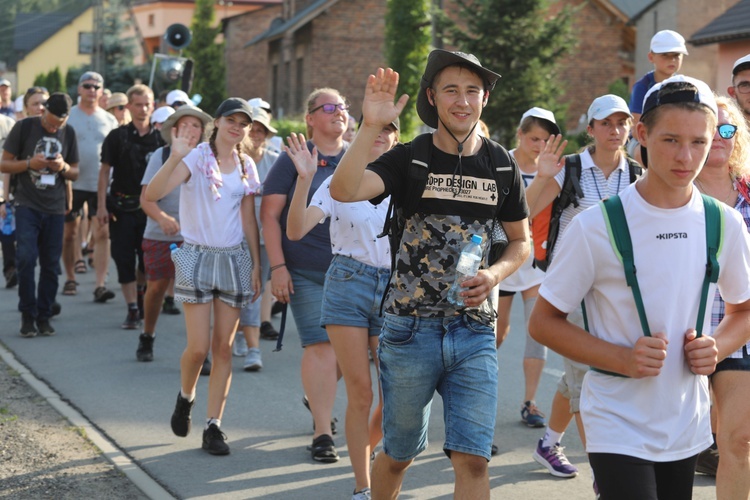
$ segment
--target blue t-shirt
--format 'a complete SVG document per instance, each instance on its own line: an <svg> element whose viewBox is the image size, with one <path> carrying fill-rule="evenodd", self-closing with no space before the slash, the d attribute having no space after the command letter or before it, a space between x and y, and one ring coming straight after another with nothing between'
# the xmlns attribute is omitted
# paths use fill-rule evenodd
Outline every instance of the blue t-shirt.
<svg viewBox="0 0 750 500"><path fill-rule="evenodd" d="M289 206L296 188L297 172L292 161L284 151L275 162L264 181L263 186L263 196L281 194L286 195L286 203L281 214L282 247L285 262L288 268L313 270L327 272L332 256L329 228L330 222L327 218L324 223L318 224L304 237L298 241L290 241L286 235L287 218ZM324 180L332 175L347 148L347 142L339 154L335 156L326 156L318 153L318 167L308 194L307 204ZM311 152L313 146L312 142L308 141L307 146Z"/></svg>
<svg viewBox="0 0 750 500"><path fill-rule="evenodd" d="M654 75L654 71L651 71L646 74L634 84L631 93L629 104L629 110L633 113L641 114L642 112L644 98L649 89L655 85L656 83Z"/></svg>

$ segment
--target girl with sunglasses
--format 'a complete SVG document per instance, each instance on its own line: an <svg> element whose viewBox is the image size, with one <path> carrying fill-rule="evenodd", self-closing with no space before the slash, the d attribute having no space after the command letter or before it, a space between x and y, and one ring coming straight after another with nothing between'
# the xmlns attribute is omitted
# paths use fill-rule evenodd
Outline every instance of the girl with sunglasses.
<svg viewBox="0 0 750 500"><path fill-rule="evenodd" d="M213 357L208 387L207 419L203 434L202 448L212 455L225 455L230 452L226 436L221 430L221 421L231 380L232 343L238 326L241 307L260 295L259 234L255 216L254 195L261 189L255 163L239 149L252 124L252 109L242 98L229 98L217 108L210 138L193 149L190 134L173 128L170 156L147 186L143 196L154 203L181 185L179 214L183 245L171 253L175 267L175 300L183 303L186 325L187 345L181 359L181 385L171 423L173 432L179 437L186 437L191 428L191 409L195 402L196 387L203 363L210 347ZM213 332L210 324L213 312Z"/></svg>
<svg viewBox="0 0 750 500"><path fill-rule="evenodd" d="M712 428L718 431L713 445L699 455L696 471L716 475L717 498L750 498L750 452L746 444L750 441L750 421L747 417L750 413L750 341L716 365L716 370L709 380L715 402L712 411ZM702 192L739 210L750 231L750 132L742 113L733 99L721 96L716 98L719 113L718 125L714 135L708 159L695 181L695 186ZM711 321L712 330L716 329L724 316L726 306L718 291L714 300ZM715 466L718 460L718 472Z"/></svg>

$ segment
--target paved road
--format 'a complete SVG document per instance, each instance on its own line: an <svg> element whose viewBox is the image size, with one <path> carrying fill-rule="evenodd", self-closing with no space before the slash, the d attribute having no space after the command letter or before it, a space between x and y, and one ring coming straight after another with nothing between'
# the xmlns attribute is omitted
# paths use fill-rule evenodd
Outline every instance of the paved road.
<svg viewBox="0 0 750 500"><path fill-rule="evenodd" d="M120 295L105 305L92 302L93 272L79 276L79 296L58 296L64 310L53 322L57 336L26 339L19 336L20 313L16 312L17 291L0 289L0 340L31 372L47 383L163 487L167 494L180 498L349 499L354 485L342 427L346 401L343 383L339 387L335 409L342 431L334 438L342 460L335 464L314 463L305 448L311 441L311 417L301 404L302 390L299 374L300 349L293 321L289 322L285 346L282 352L272 352L274 342L262 341L264 369L256 373L243 373L240 360L235 357L234 378L222 426L228 436L232 454L225 457L213 457L200 450L200 423L205 412L207 377L201 377L194 417L199 426L185 439L173 436L168 423L179 386L179 358L185 342L183 316L163 316L160 320L153 363L139 363L134 359L138 333L119 329L126 311ZM529 429L520 423L518 413L522 395L521 357L523 352L522 309L517 298L512 317L513 330L499 353L501 384L495 440L501 451L490 463L492 497L508 499L537 498L576 500L593 498L590 470L574 425L564 439L567 457L582 470L576 479L558 479L550 476L530 458L541 429ZM401 498L451 498L453 474L441 448L444 432L440 397L433 404L429 447L415 462L407 474ZM551 353L537 399L542 411L548 411L562 365L558 356ZM713 478L697 476L694 499L715 499Z"/></svg>

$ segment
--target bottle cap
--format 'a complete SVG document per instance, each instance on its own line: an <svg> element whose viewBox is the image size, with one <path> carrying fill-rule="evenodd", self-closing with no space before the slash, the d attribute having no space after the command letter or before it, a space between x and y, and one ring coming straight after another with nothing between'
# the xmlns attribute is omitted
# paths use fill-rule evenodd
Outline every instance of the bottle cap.
<svg viewBox="0 0 750 500"><path fill-rule="evenodd" d="M482 237L483 236L474 234L471 238L471 241L476 244L479 245L482 243Z"/></svg>

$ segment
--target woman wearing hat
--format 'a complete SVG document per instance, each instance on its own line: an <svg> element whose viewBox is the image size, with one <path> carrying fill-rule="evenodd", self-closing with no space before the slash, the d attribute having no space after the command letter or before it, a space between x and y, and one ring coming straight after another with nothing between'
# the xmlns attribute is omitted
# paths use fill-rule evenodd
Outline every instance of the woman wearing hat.
<svg viewBox="0 0 750 500"><path fill-rule="evenodd" d="M148 185L144 194L145 200L155 202L179 186L182 190L179 211L183 245L172 253L175 270L175 299L183 304L186 323L187 345L181 359L181 385L171 423L173 433L184 438L189 433L198 377L210 346L214 357L209 382L206 425L203 434L203 449L214 455L226 455L230 450L220 426L231 379L232 344L237 327L241 308L260 295L259 236L255 214L254 195L261 188L254 161L240 151L240 144L247 134L252 122L252 110L242 98L229 98L218 107L213 123L215 128L208 141L193 148L188 132L170 127L172 142L170 156ZM213 312L213 332L210 326Z"/></svg>
<svg viewBox="0 0 750 500"><path fill-rule="evenodd" d="M114 115L120 125L126 125L132 121L129 110L127 109L128 99L124 93L116 92L111 95L107 100L107 111Z"/></svg>

